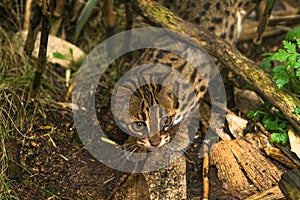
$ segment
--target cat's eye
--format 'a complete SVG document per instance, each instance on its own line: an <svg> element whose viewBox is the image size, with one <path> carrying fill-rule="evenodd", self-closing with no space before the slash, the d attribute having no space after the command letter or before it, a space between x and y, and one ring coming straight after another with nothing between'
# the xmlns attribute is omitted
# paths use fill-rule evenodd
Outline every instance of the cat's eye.
<svg viewBox="0 0 300 200"><path fill-rule="evenodd" d="M132 126L133 131L137 132L141 132L145 130L146 126L145 122L135 122L131 124L131 128Z"/></svg>
<svg viewBox="0 0 300 200"><path fill-rule="evenodd" d="M166 127L170 125L172 121L172 118L169 116L165 116L167 117L162 118L161 122L161 126L164 127Z"/></svg>

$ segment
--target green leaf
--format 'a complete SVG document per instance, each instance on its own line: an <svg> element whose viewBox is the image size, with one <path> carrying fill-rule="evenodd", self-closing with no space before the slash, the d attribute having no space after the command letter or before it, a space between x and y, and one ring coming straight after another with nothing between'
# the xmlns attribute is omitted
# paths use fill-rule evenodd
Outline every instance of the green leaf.
<svg viewBox="0 0 300 200"><path fill-rule="evenodd" d="M289 41L283 40L284 47L285 47L288 53L294 54L298 53L296 51L296 47L294 43L293 45L293 43Z"/></svg>
<svg viewBox="0 0 300 200"><path fill-rule="evenodd" d="M261 56L266 57L271 57L274 53L267 52L262 54L261 55Z"/></svg>
<svg viewBox="0 0 300 200"><path fill-rule="evenodd" d="M293 41L297 39L298 38L300 38L300 27L298 27L292 30L288 31L285 37L285 40Z"/></svg>
<svg viewBox="0 0 300 200"><path fill-rule="evenodd" d="M73 49L71 48L69 48L69 52L72 57L73 57Z"/></svg>
<svg viewBox="0 0 300 200"><path fill-rule="evenodd" d="M262 120L262 122L264 126L267 130L278 130L278 122L274 115L270 114L266 115L265 115Z"/></svg>
<svg viewBox="0 0 300 200"><path fill-rule="evenodd" d="M272 59L276 60L280 62L286 62L288 58L290 55L291 54L289 54L283 49L279 49L278 52L274 53L272 57Z"/></svg>
<svg viewBox="0 0 300 200"><path fill-rule="evenodd" d="M280 133L275 133L271 134L270 142L273 143L280 143L281 139L281 137Z"/></svg>
<svg viewBox="0 0 300 200"><path fill-rule="evenodd" d="M300 77L300 68L298 68L296 72L296 76L299 77Z"/></svg>
<svg viewBox="0 0 300 200"><path fill-rule="evenodd" d="M295 54L291 55L288 57L287 63L288 61L287 68L288 70L293 69L296 63L297 55Z"/></svg>
<svg viewBox="0 0 300 200"><path fill-rule="evenodd" d="M253 110L249 111L248 111L246 115L247 115L247 118L251 119L255 117L255 111Z"/></svg>
<svg viewBox="0 0 300 200"><path fill-rule="evenodd" d="M282 75L277 74L273 77L276 79L275 81L278 88L278 89L282 89L288 82L289 84L289 76L286 74L280 74Z"/></svg>
<svg viewBox="0 0 300 200"><path fill-rule="evenodd" d="M257 109L248 111L247 113L247 117L250 119L258 119L262 117L264 114L265 116L265 112L262 111L261 108L259 108Z"/></svg>
<svg viewBox="0 0 300 200"><path fill-rule="evenodd" d="M76 25L74 37L74 44L77 41L78 37L84 26L88 20L91 14L93 9L98 1L99 0L88 0L80 14L76 23Z"/></svg>
<svg viewBox="0 0 300 200"><path fill-rule="evenodd" d="M273 61L272 57L268 57L264 58L261 64L261 68L266 71L268 71L272 65L272 61Z"/></svg>
<svg viewBox="0 0 300 200"><path fill-rule="evenodd" d="M286 144L288 140L288 134L286 132L282 132L284 133L281 133L280 137L280 141L282 145L286 145Z"/></svg>
<svg viewBox="0 0 300 200"><path fill-rule="evenodd" d="M297 115L300 115L300 105L296 108L295 109L293 113Z"/></svg>
<svg viewBox="0 0 300 200"><path fill-rule="evenodd" d="M67 59L67 56L59 52L54 52L53 55L53 57L60 59Z"/></svg>
<svg viewBox="0 0 300 200"><path fill-rule="evenodd" d="M295 70L296 69L300 68L300 57L297 57L297 60L294 66Z"/></svg>
<svg viewBox="0 0 300 200"><path fill-rule="evenodd" d="M271 134L271 137L270 142L273 143L279 143L277 144L281 143L282 145L286 145L286 144L288 140L288 134L284 131L280 133L275 133Z"/></svg>
<svg viewBox="0 0 300 200"><path fill-rule="evenodd" d="M279 124L279 129L283 129L282 130L286 129L289 124L287 121L285 121Z"/></svg>
<svg viewBox="0 0 300 200"><path fill-rule="evenodd" d="M278 89L282 89L284 85L287 85L285 84L289 83L290 77L284 66L280 65L282 66L277 66L272 70L274 79L275 79L276 84L278 88Z"/></svg>
<svg viewBox="0 0 300 200"><path fill-rule="evenodd" d="M274 67L272 70L273 73L282 73L286 71L285 68L285 66L281 65Z"/></svg>

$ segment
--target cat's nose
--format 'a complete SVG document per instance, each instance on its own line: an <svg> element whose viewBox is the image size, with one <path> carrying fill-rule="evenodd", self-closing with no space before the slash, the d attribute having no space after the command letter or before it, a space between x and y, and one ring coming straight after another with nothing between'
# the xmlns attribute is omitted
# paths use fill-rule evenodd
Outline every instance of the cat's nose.
<svg viewBox="0 0 300 200"><path fill-rule="evenodd" d="M153 146L159 146L161 142L161 139L157 137L153 137L149 139L150 144Z"/></svg>

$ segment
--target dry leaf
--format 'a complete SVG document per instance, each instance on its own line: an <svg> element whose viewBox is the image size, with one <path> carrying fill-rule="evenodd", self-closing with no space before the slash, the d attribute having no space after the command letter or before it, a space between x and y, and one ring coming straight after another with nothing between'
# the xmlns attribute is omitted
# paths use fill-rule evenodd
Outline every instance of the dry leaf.
<svg viewBox="0 0 300 200"><path fill-rule="evenodd" d="M243 130L246 128L248 121L244 119L239 117L232 113L228 113L226 116L226 120L227 119L230 132L232 133L235 138L239 138L243 136Z"/></svg>
<svg viewBox="0 0 300 200"><path fill-rule="evenodd" d="M299 159L300 157L300 137L296 134L292 128L291 127L288 131L290 145L291 147L291 151L295 153L298 157Z"/></svg>

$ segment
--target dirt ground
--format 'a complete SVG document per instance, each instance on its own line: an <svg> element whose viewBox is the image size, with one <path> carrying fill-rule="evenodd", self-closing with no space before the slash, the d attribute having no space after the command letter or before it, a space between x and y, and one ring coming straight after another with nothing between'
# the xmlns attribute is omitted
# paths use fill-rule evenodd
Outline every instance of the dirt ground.
<svg viewBox="0 0 300 200"><path fill-rule="evenodd" d="M25 167L23 173L23 181L15 182L13 190L15 191L20 199L107 199L118 180L123 173L110 168L95 159L82 145L74 127L70 113L65 113L61 110L47 112L46 122L42 120L35 124L35 130L29 137L33 139L28 139L22 144L22 156ZM190 160L187 164L187 175L188 195L189 199L196 199L200 198L202 189L202 180L201 176L202 166L202 162L197 153L200 141L196 141L187 156ZM226 195L221 192L221 186L216 176L216 170L212 169L210 174L211 180L211 199L236 199Z"/></svg>
<svg viewBox="0 0 300 200"><path fill-rule="evenodd" d="M72 117L72 112L65 108L55 109L50 105L46 108L47 112L45 117L40 117L34 125L33 131L23 140L19 142L23 167L23 174L22 181L17 181L13 183L13 190L20 199L107 199L109 195L113 190L118 180L124 173L111 169L95 159L83 146L77 133ZM198 152L201 145L201 136L197 142L196 140L187 154L188 161L187 164L187 177L188 199L201 199L202 189L202 160L198 158ZM112 133L120 132L116 131L116 125L112 122L108 104L101 101L101 95L109 91L100 91L96 96L96 108L101 127L105 130ZM222 186L217 177L217 172L215 168L211 166L209 175L210 179L210 199L237 199L222 192ZM283 35L277 35L279 36L267 38L264 42L264 48L268 49L272 48L276 48L282 39ZM56 101L64 101L66 92ZM242 50L247 44L240 44L239 46ZM199 131L200 136L204 134ZM61 89L66 91L65 87Z"/></svg>

